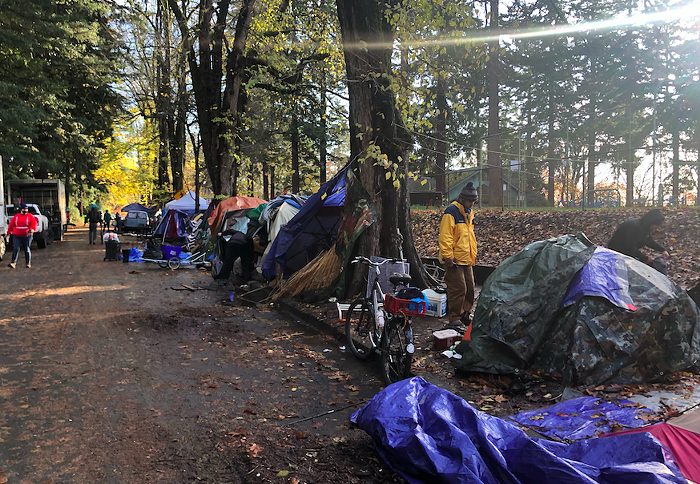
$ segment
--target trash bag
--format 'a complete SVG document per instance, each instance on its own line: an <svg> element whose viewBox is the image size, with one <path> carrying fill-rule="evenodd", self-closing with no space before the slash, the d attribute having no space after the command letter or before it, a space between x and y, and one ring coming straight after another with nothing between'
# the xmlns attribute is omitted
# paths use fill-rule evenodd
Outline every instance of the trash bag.
<svg viewBox="0 0 700 484"><path fill-rule="evenodd" d="M217 255L215 255L212 260L211 263L212 272L212 276L214 279L218 279L218 277L221 271L223 264L223 262L221 258Z"/></svg>

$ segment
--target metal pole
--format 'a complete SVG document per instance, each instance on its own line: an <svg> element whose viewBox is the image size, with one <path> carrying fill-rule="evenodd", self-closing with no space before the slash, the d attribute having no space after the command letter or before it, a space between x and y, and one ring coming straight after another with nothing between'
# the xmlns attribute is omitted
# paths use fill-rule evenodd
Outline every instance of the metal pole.
<svg viewBox="0 0 700 484"><path fill-rule="evenodd" d="M655 90L654 94L653 107L653 122L652 145L652 171L651 192L651 196L654 200L654 189L656 182L656 132L657 128L656 113L657 92Z"/></svg>

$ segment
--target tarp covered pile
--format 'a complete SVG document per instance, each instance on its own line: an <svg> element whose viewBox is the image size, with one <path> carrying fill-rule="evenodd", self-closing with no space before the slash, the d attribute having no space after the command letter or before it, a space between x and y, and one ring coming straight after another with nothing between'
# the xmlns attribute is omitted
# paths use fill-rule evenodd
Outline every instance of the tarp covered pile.
<svg viewBox="0 0 700 484"><path fill-rule="evenodd" d="M660 380L671 372L695 368L700 360L700 316L696 305L684 290L660 273L638 260L594 245L581 233L533 243L502 263L484 283L475 312L471 343L460 351L463 357L454 364L462 370L498 373L517 373L525 369L539 370L562 375L565 384L595 385L606 382L624 383Z"/></svg>
<svg viewBox="0 0 700 484"><path fill-rule="evenodd" d="M382 459L398 474L412 484L456 483L465 484L648 484L685 484L686 481L670 453L647 432L586 440L567 444L528 437L518 426L506 420L479 412L462 399L415 376L389 386L379 393L366 405L352 415L351 420L371 436Z"/></svg>
<svg viewBox="0 0 700 484"><path fill-rule="evenodd" d="M320 253L331 248L336 241L340 221L345 201L346 173L350 165L347 165L325 184L315 194L308 198L299 211L285 225L281 226L278 234L271 245L262 266L262 273L268 280L273 278L277 274L287 277L305 266Z"/></svg>

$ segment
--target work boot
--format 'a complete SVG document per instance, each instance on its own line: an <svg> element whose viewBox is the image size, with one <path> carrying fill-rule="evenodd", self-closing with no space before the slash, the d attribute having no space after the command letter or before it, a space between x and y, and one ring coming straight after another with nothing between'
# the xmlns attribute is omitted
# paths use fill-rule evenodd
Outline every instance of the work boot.
<svg viewBox="0 0 700 484"><path fill-rule="evenodd" d="M14 262L10 262L8 265L10 268L15 269L16 265L16 263Z"/></svg>
<svg viewBox="0 0 700 484"><path fill-rule="evenodd" d="M27 268L31 268L31 262L27 262L26 265Z"/></svg>

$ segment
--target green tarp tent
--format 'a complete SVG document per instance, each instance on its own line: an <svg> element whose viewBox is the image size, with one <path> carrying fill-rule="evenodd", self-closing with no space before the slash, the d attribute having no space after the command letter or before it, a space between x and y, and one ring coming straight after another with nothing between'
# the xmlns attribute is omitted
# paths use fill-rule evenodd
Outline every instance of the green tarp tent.
<svg viewBox="0 0 700 484"><path fill-rule="evenodd" d="M565 384L596 385L605 382L625 383L660 380L671 372L695 368L700 360L700 318L697 306L683 289L655 270L640 261L594 245L581 233L533 243L502 263L484 283L475 312L471 343L460 351L463 357L454 364L460 370L510 374L531 370L561 374Z"/></svg>

